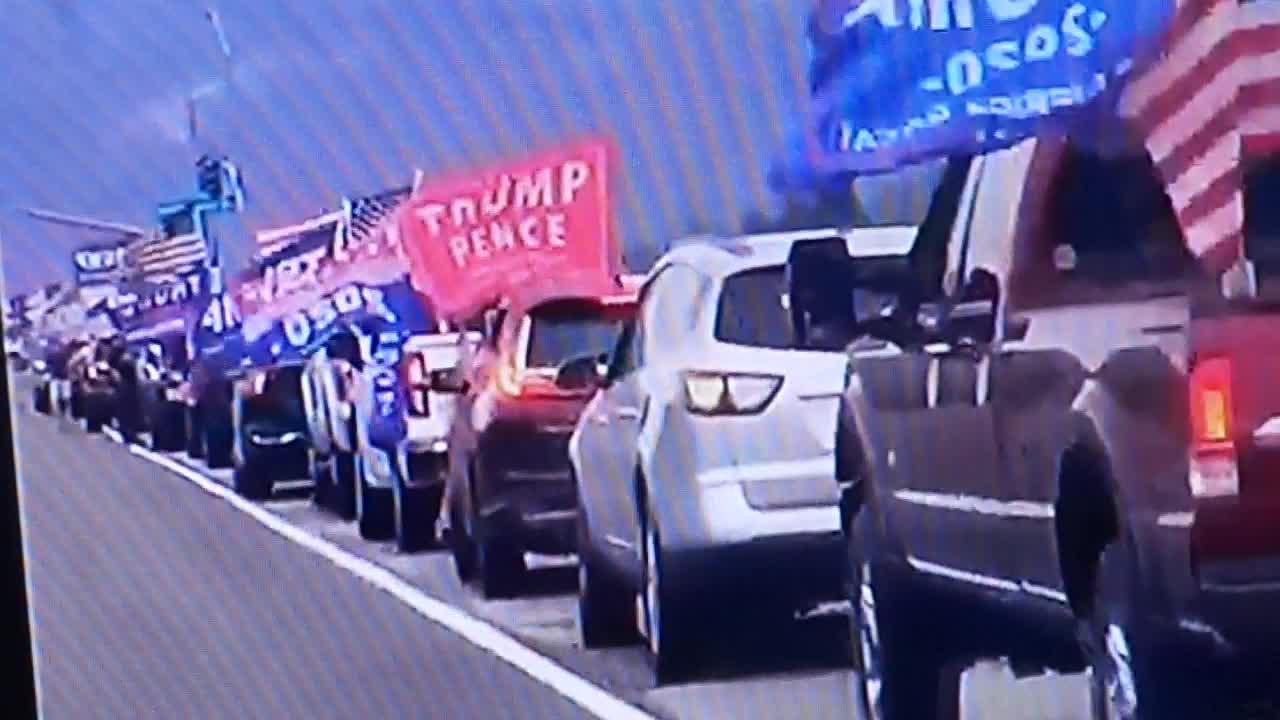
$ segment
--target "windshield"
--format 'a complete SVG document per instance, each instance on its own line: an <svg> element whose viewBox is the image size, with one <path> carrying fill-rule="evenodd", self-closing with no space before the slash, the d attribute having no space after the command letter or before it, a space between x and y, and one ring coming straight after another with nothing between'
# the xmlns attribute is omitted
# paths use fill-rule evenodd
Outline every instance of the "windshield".
<svg viewBox="0 0 1280 720"><path fill-rule="evenodd" d="M529 338L525 364L528 368L557 368L568 360L589 355L606 355L612 351L623 322L634 313L634 306L604 306L594 302L573 300L546 304L534 310L530 316Z"/></svg>
<svg viewBox="0 0 1280 720"><path fill-rule="evenodd" d="M862 226L918 226L923 222L934 192L942 180L946 164L945 158L934 161L908 166L893 173L858 177L853 182L853 192L863 216Z"/></svg>

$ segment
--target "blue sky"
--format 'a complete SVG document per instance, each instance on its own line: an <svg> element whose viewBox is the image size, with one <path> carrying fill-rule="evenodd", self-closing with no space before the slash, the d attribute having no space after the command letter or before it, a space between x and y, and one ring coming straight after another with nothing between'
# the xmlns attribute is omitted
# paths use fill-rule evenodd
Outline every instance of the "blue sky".
<svg viewBox="0 0 1280 720"><path fill-rule="evenodd" d="M244 216L219 227L229 257L237 263L248 256L251 230L295 221L336 205L339 195L407 183L413 166L439 173L516 154L590 130L611 133L623 152L615 209L627 261L633 268L645 268L666 241L694 228L728 231L752 208L772 210L778 202L765 183L766 166L803 102L806 55L802 20L813 0L229 0L44 0L7 3L0 41L5 92L0 94L0 228L6 289L12 294L69 276L70 250L96 237L30 220L19 209L34 206L140 224L151 221L156 203L191 191L194 161L203 147L188 143L185 97L197 94L201 137L240 162L251 202ZM221 17L235 58L234 85L223 85L223 61L203 7L215 7Z"/></svg>

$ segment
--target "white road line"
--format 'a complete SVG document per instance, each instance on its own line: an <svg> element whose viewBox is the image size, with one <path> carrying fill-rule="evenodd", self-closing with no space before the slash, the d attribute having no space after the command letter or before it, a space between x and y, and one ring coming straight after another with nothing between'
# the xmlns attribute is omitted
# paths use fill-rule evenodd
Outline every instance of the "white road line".
<svg viewBox="0 0 1280 720"><path fill-rule="evenodd" d="M388 570L294 526L273 513L236 495L233 491L198 472L170 458L139 446L130 446L129 451L186 479L207 493L216 496L277 534L318 555L401 601L420 615L448 629L474 645L491 653L595 716L612 720L655 720L653 716L615 696L517 641L500 629L422 592Z"/></svg>

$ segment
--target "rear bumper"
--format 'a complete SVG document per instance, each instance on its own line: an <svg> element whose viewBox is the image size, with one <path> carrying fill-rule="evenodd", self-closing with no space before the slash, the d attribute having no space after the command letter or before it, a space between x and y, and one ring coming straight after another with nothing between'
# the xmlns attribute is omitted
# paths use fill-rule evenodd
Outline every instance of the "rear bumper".
<svg viewBox="0 0 1280 720"><path fill-rule="evenodd" d="M1280 507L1250 509L1219 507L1183 513L1168 513L1141 523L1137 533L1144 562L1145 588L1150 613L1164 642L1176 645L1176 651L1213 661L1230 660L1253 661L1265 657L1267 667L1280 667L1280 618L1275 609L1280 606L1280 522ZM1221 539L1231 544L1250 552L1222 552Z"/></svg>
<svg viewBox="0 0 1280 720"><path fill-rule="evenodd" d="M837 531L790 535L713 547L666 552L663 559L666 570L685 592L739 602L749 602L754 599L791 601L801 603L842 600L845 596L846 548L843 534Z"/></svg>
<svg viewBox="0 0 1280 720"><path fill-rule="evenodd" d="M576 518L577 498L568 455L568 445L571 429L566 427L549 431L533 424L523 425L505 425L489 429L479 439L478 467L482 476L476 478L481 494L480 514L488 525L530 550L552 554L566 554L576 549Z"/></svg>

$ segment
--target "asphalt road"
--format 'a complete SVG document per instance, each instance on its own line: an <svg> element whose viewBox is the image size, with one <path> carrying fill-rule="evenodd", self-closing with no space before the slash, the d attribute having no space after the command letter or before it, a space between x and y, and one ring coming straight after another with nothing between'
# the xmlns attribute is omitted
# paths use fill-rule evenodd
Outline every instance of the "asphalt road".
<svg viewBox="0 0 1280 720"><path fill-rule="evenodd" d="M43 717L333 717L570 718L591 716L560 694L324 558L266 528L257 520L178 475L102 437L90 437L67 422L32 414L28 379L13 383L22 498ZM858 718L851 691L853 677L839 639L846 625L838 610L770 627L744 627L706 655L703 676L690 684L654 689L640 648L588 651L577 646L573 567L537 558L529 595L511 601L486 601L458 585L446 552L400 555L390 545L362 541L353 526L316 511L301 488L279 492L262 506L291 526L394 574L420 592L498 628L570 672L655 717L748 720ZM983 667L968 673L965 717L998 720L1064 720L1083 716L1083 679L1046 678L1013 684L1000 669ZM213 472L175 455L186 467L225 484L230 473Z"/></svg>

